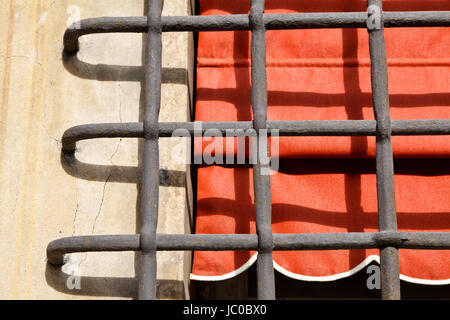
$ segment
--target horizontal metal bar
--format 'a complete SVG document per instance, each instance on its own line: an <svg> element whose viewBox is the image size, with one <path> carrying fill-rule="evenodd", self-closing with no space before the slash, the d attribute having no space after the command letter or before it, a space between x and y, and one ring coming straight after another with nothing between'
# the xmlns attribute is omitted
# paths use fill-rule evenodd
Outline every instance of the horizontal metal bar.
<svg viewBox="0 0 450 320"><path fill-rule="evenodd" d="M278 134L281 136L376 136L376 120L313 120L311 121L268 121L267 123L269 136L272 130L279 130ZM64 153L74 153L77 141L101 138L143 138L144 134L143 123L111 123L109 124L91 124L72 127L65 132L62 139L62 149ZM223 134L234 135L240 135L245 130L248 136L254 134L252 121L247 121L243 122L168 122L159 124L159 137L171 137L173 133L182 134L182 130L192 136L201 125L201 133L205 134L207 130L214 129L219 131ZM392 120L392 135L445 135L450 134L450 119L435 119L431 120Z"/></svg>
<svg viewBox="0 0 450 320"><path fill-rule="evenodd" d="M264 18L267 30L294 29L309 29L332 28L366 28L367 16L366 12L346 12L342 13L305 13L283 14L266 14ZM450 11L413 11L409 12L384 12L384 26L389 28L394 27L419 27L450 26Z"/></svg>
<svg viewBox="0 0 450 320"><path fill-rule="evenodd" d="M280 251L293 250L328 250L351 249L362 249L377 248L391 246L408 249L450 249L450 232L378 232L374 233L356 232L354 233L334 233L280 234L273 234L274 250ZM258 250L257 235L200 235L158 235L158 250L170 251L185 250L200 250L204 251L215 250Z"/></svg>
<svg viewBox="0 0 450 320"><path fill-rule="evenodd" d="M60 265L64 263L64 254L70 253L87 252L101 252L124 251L136 251L140 250L140 235L105 235L103 236L89 236L69 237L56 240L50 243L47 248L47 256L49 263L56 265Z"/></svg>
<svg viewBox="0 0 450 320"><path fill-rule="evenodd" d="M331 13L302 13L280 14L264 14L264 23L267 30L294 29L348 28L366 28L367 12L333 12ZM64 48L67 53L72 54L78 52L78 39L83 35L103 33L144 33L148 31L147 17L104 17L81 20L75 23L66 30L64 37ZM245 14L231 15L191 16L178 16L162 17L162 31L167 32L198 31L221 31L250 30L249 16ZM415 11L410 12L384 12L384 27L425 27L450 26L450 11Z"/></svg>
<svg viewBox="0 0 450 320"><path fill-rule="evenodd" d="M354 232L355 233L283 234L273 234L274 251L311 250L334 250L382 248L390 246L405 249L422 249L445 250L450 249L450 232L378 232L374 233ZM198 234L174 235L158 234L157 239L157 251L225 251L234 250L245 251L258 249L258 240L256 234ZM92 236L61 238L50 243L47 249L48 262L55 265L60 265L64 263L63 254L82 252L125 251L140 251L140 235L113 235L111 236Z"/></svg>

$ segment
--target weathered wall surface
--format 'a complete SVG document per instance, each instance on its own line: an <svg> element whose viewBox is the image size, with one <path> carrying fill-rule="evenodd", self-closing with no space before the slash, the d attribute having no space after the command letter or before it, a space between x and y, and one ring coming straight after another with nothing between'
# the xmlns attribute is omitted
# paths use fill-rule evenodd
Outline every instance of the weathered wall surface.
<svg viewBox="0 0 450 320"><path fill-rule="evenodd" d="M135 122L141 119L142 44L144 36L136 34L115 34L86 36L81 39L80 50L77 57L64 58L62 39L68 21L99 16L142 16L145 11L143 0L3 0L0 9L0 87L0 256L0 299L36 299L135 298L137 293L137 254L133 252L72 254L68 263L61 269L48 265L46 259L46 246L52 240L73 235L134 234L138 232L137 218L140 142L136 139L94 140L80 143L75 159L61 158L61 138L64 131L74 125L107 122ZM192 84L192 36L186 33L164 34L164 54L163 97L160 121L188 121ZM180 140L161 140L161 184L159 233L189 233L189 190L186 192L186 166L172 161L172 147L180 144ZM159 253L160 298L186 298L187 277L190 266L190 253ZM188 0L165 1L164 15L188 15L192 10ZM69 277L72 273L79 276L80 289L69 289L67 283L77 286L78 282Z"/></svg>

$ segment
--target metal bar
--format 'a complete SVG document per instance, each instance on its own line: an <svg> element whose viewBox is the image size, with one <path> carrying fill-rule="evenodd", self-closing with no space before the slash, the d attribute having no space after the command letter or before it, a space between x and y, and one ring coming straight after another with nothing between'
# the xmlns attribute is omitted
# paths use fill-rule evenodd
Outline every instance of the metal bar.
<svg viewBox="0 0 450 320"><path fill-rule="evenodd" d="M50 243L47 248L47 258L49 262L54 265L61 265L65 263L63 254L85 252L99 252L122 251L136 251L140 250L140 235L105 235L103 236L89 236L69 237L56 240Z"/></svg>
<svg viewBox="0 0 450 320"><path fill-rule="evenodd" d="M76 126L66 130L62 138L62 152L66 154L74 153L76 148L76 142L86 140L101 138L144 138L144 127L143 123L106 123L104 124L92 124Z"/></svg>
<svg viewBox="0 0 450 320"><path fill-rule="evenodd" d="M379 232L373 233L356 232L352 233L330 233L316 234L312 233L302 234L273 234L274 251L307 250L334 250L357 249L370 249L383 247L387 245L405 249L438 250L450 249L450 232ZM157 234L157 251L197 251L258 250L258 236L254 234L184 234L177 235ZM49 263L56 265L64 264L64 254L83 252L130 251L140 251L140 235L108 235L106 236L89 236L64 238L53 241L48 245L47 254Z"/></svg>
<svg viewBox="0 0 450 320"><path fill-rule="evenodd" d="M251 3L249 19L252 37L251 38L251 102L253 114L253 126L256 131L256 137L255 141L256 145L257 155L253 155L257 158L253 167L253 176L256 230L258 237L257 282L257 297L261 300L271 300L275 299L275 286L273 260L272 255L273 243L273 239L271 227L271 200L270 177L269 173L270 167L269 163L265 163L264 159L268 159L268 143L267 134L263 133L267 131L267 87L266 64L266 31L263 18L265 4L265 0L252 0Z"/></svg>
<svg viewBox="0 0 450 320"><path fill-rule="evenodd" d="M268 135L271 136L271 130L278 130L279 136L376 136L376 120L313 120L311 121L267 121ZM143 123L106 123L104 124L94 124L82 125L70 128L64 134L62 140L62 151L65 153L74 153L77 141L101 138L143 138L144 134ZM446 135L450 134L450 119L435 119L431 120L392 120L392 135ZM242 131L249 136L252 135L253 124L250 120L240 122L201 122L201 134L205 134L206 130L213 129L220 131L224 135L242 134ZM159 137L171 137L176 130L184 130L192 137L199 126L198 122L169 122L159 124Z"/></svg>
<svg viewBox="0 0 450 320"><path fill-rule="evenodd" d="M388 76L383 21L382 0L367 0L369 16L368 19L369 44L370 50L373 105L375 116L377 123L376 148L376 166L378 209L379 231L397 231L397 223L395 201L393 155L391 139L391 123L389 107ZM381 281L382 299L400 299L399 256L398 249L392 246L388 246L380 249Z"/></svg>
<svg viewBox="0 0 450 320"><path fill-rule="evenodd" d="M348 28L365 28L367 12L334 12L332 13L303 13L281 14L263 14L264 23L267 30L294 29ZM75 54L78 50L78 40L82 35L104 33L143 33L148 32L147 17L104 17L81 20L75 23L67 29L64 38L64 45L66 53ZM215 31L250 30L248 15L242 14L235 15L193 16L182 16L162 17L162 32L199 31ZM418 11L414 12L385 12L385 27L438 27L450 26L450 11Z"/></svg>
<svg viewBox="0 0 450 320"><path fill-rule="evenodd" d="M147 17L99 18L83 20L69 27L64 36L65 53L72 54L78 52L78 39L85 34L123 32L148 33L145 58L144 109L144 123L106 124L96 124L73 127L65 132L62 143L64 153L74 153L77 141L98 138L131 137L144 139L141 194L141 231L139 235L73 237L56 240L48 245L47 254L50 264L62 264L66 253L97 251L141 251L139 290L139 299L156 299L156 250L257 250L258 299L275 299L274 273L272 255L273 250L331 250L380 248L383 299L400 299L398 249L450 249L450 233L428 232L397 232L395 205L391 135L433 135L450 134L450 119L418 120L390 120L387 69L384 35L384 27L425 27L450 26L450 11L408 12L382 12L382 0L368 0L369 16L364 12L271 14L264 14L265 0L252 0L250 14L213 16L161 17L162 0L148 0ZM159 172L159 137L171 137L178 129L184 129L190 135L197 133L199 123L185 122L158 123L161 98L161 84L162 32L197 31L227 31L232 30L252 30L251 56L252 74L251 98L254 122L202 122L202 135L209 129L217 129L223 134L242 136L247 135L255 137L257 146L256 163L253 168L255 207L256 235L157 235ZM267 138L275 128L279 136L377 136L377 188L379 223L380 232L369 233L287 234L272 234L271 225L270 171ZM266 30L292 29L359 28L367 27L369 32L373 105L376 120L318 121L267 121ZM377 26L377 12L381 23Z"/></svg>
<svg viewBox="0 0 450 320"><path fill-rule="evenodd" d="M158 122L161 100L162 49L162 37L161 24L162 0L148 0L148 29L145 58L144 108L144 145L142 167L141 204L140 212L141 222L141 254L139 288L138 295L140 300L151 300L156 299L157 282L156 241L156 235L158 216L159 186L159 126Z"/></svg>
<svg viewBox="0 0 450 320"><path fill-rule="evenodd" d="M280 14L266 15L265 20L266 28L269 30L294 29L311 29L334 28L366 28L367 12L347 12L345 13L308 13ZM431 11L417 12L385 12L385 27L421 27L444 26L450 26L450 11Z"/></svg>

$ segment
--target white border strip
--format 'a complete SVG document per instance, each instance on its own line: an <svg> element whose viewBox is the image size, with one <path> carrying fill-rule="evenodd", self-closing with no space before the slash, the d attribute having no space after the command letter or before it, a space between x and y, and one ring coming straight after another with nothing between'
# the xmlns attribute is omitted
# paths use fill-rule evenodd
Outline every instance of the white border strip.
<svg viewBox="0 0 450 320"><path fill-rule="evenodd" d="M217 281L226 280L234 277L240 274L245 271L256 261L257 257L257 253L255 253L246 263L239 268L229 273L223 274L225 275L213 276L202 276L196 275L191 273L190 278L191 280L206 281Z"/></svg>
<svg viewBox="0 0 450 320"><path fill-rule="evenodd" d="M274 268L281 273L286 276L297 280L323 282L332 281L348 277L356 273L364 268L368 265L373 261L379 262L379 257L376 255L371 255L364 260L354 268L346 272L336 274L329 276L309 276L293 273L282 267L274 261Z"/></svg>
<svg viewBox="0 0 450 320"><path fill-rule="evenodd" d="M286 276L298 280L307 281L324 282L333 281L351 276L364 268L374 261L380 264L380 259L378 255L371 255L365 259L365 260L349 271L329 276L309 276L293 273L282 267L274 261L274 269ZM190 278L191 280L204 281L218 281L230 279L240 274L248 269L256 261L258 253L255 253L246 263L239 268L229 273L217 276L200 276L191 273ZM407 282L428 285L445 285L450 284L450 279L438 280L431 280L415 278L400 274L400 279Z"/></svg>

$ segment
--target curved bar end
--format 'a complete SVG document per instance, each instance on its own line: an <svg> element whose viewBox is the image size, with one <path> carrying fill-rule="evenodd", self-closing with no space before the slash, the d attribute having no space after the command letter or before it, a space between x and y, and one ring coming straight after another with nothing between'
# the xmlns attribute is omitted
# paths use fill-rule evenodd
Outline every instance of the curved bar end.
<svg viewBox="0 0 450 320"><path fill-rule="evenodd" d="M70 131L68 131L63 135L62 142L62 150L63 155L74 155L76 150L76 142L77 140L73 138L73 137L70 133Z"/></svg>
<svg viewBox="0 0 450 320"><path fill-rule="evenodd" d="M64 253L64 252L60 250L60 246L58 244L58 240L54 241L52 241L47 247L47 258L49 263L55 266L61 266L65 264Z"/></svg>
<svg viewBox="0 0 450 320"><path fill-rule="evenodd" d="M79 50L79 44L78 40L81 35L83 34L81 31L81 22L80 21L73 23L71 26L66 29L64 36L64 53L68 55L68 56L72 56L76 54Z"/></svg>

